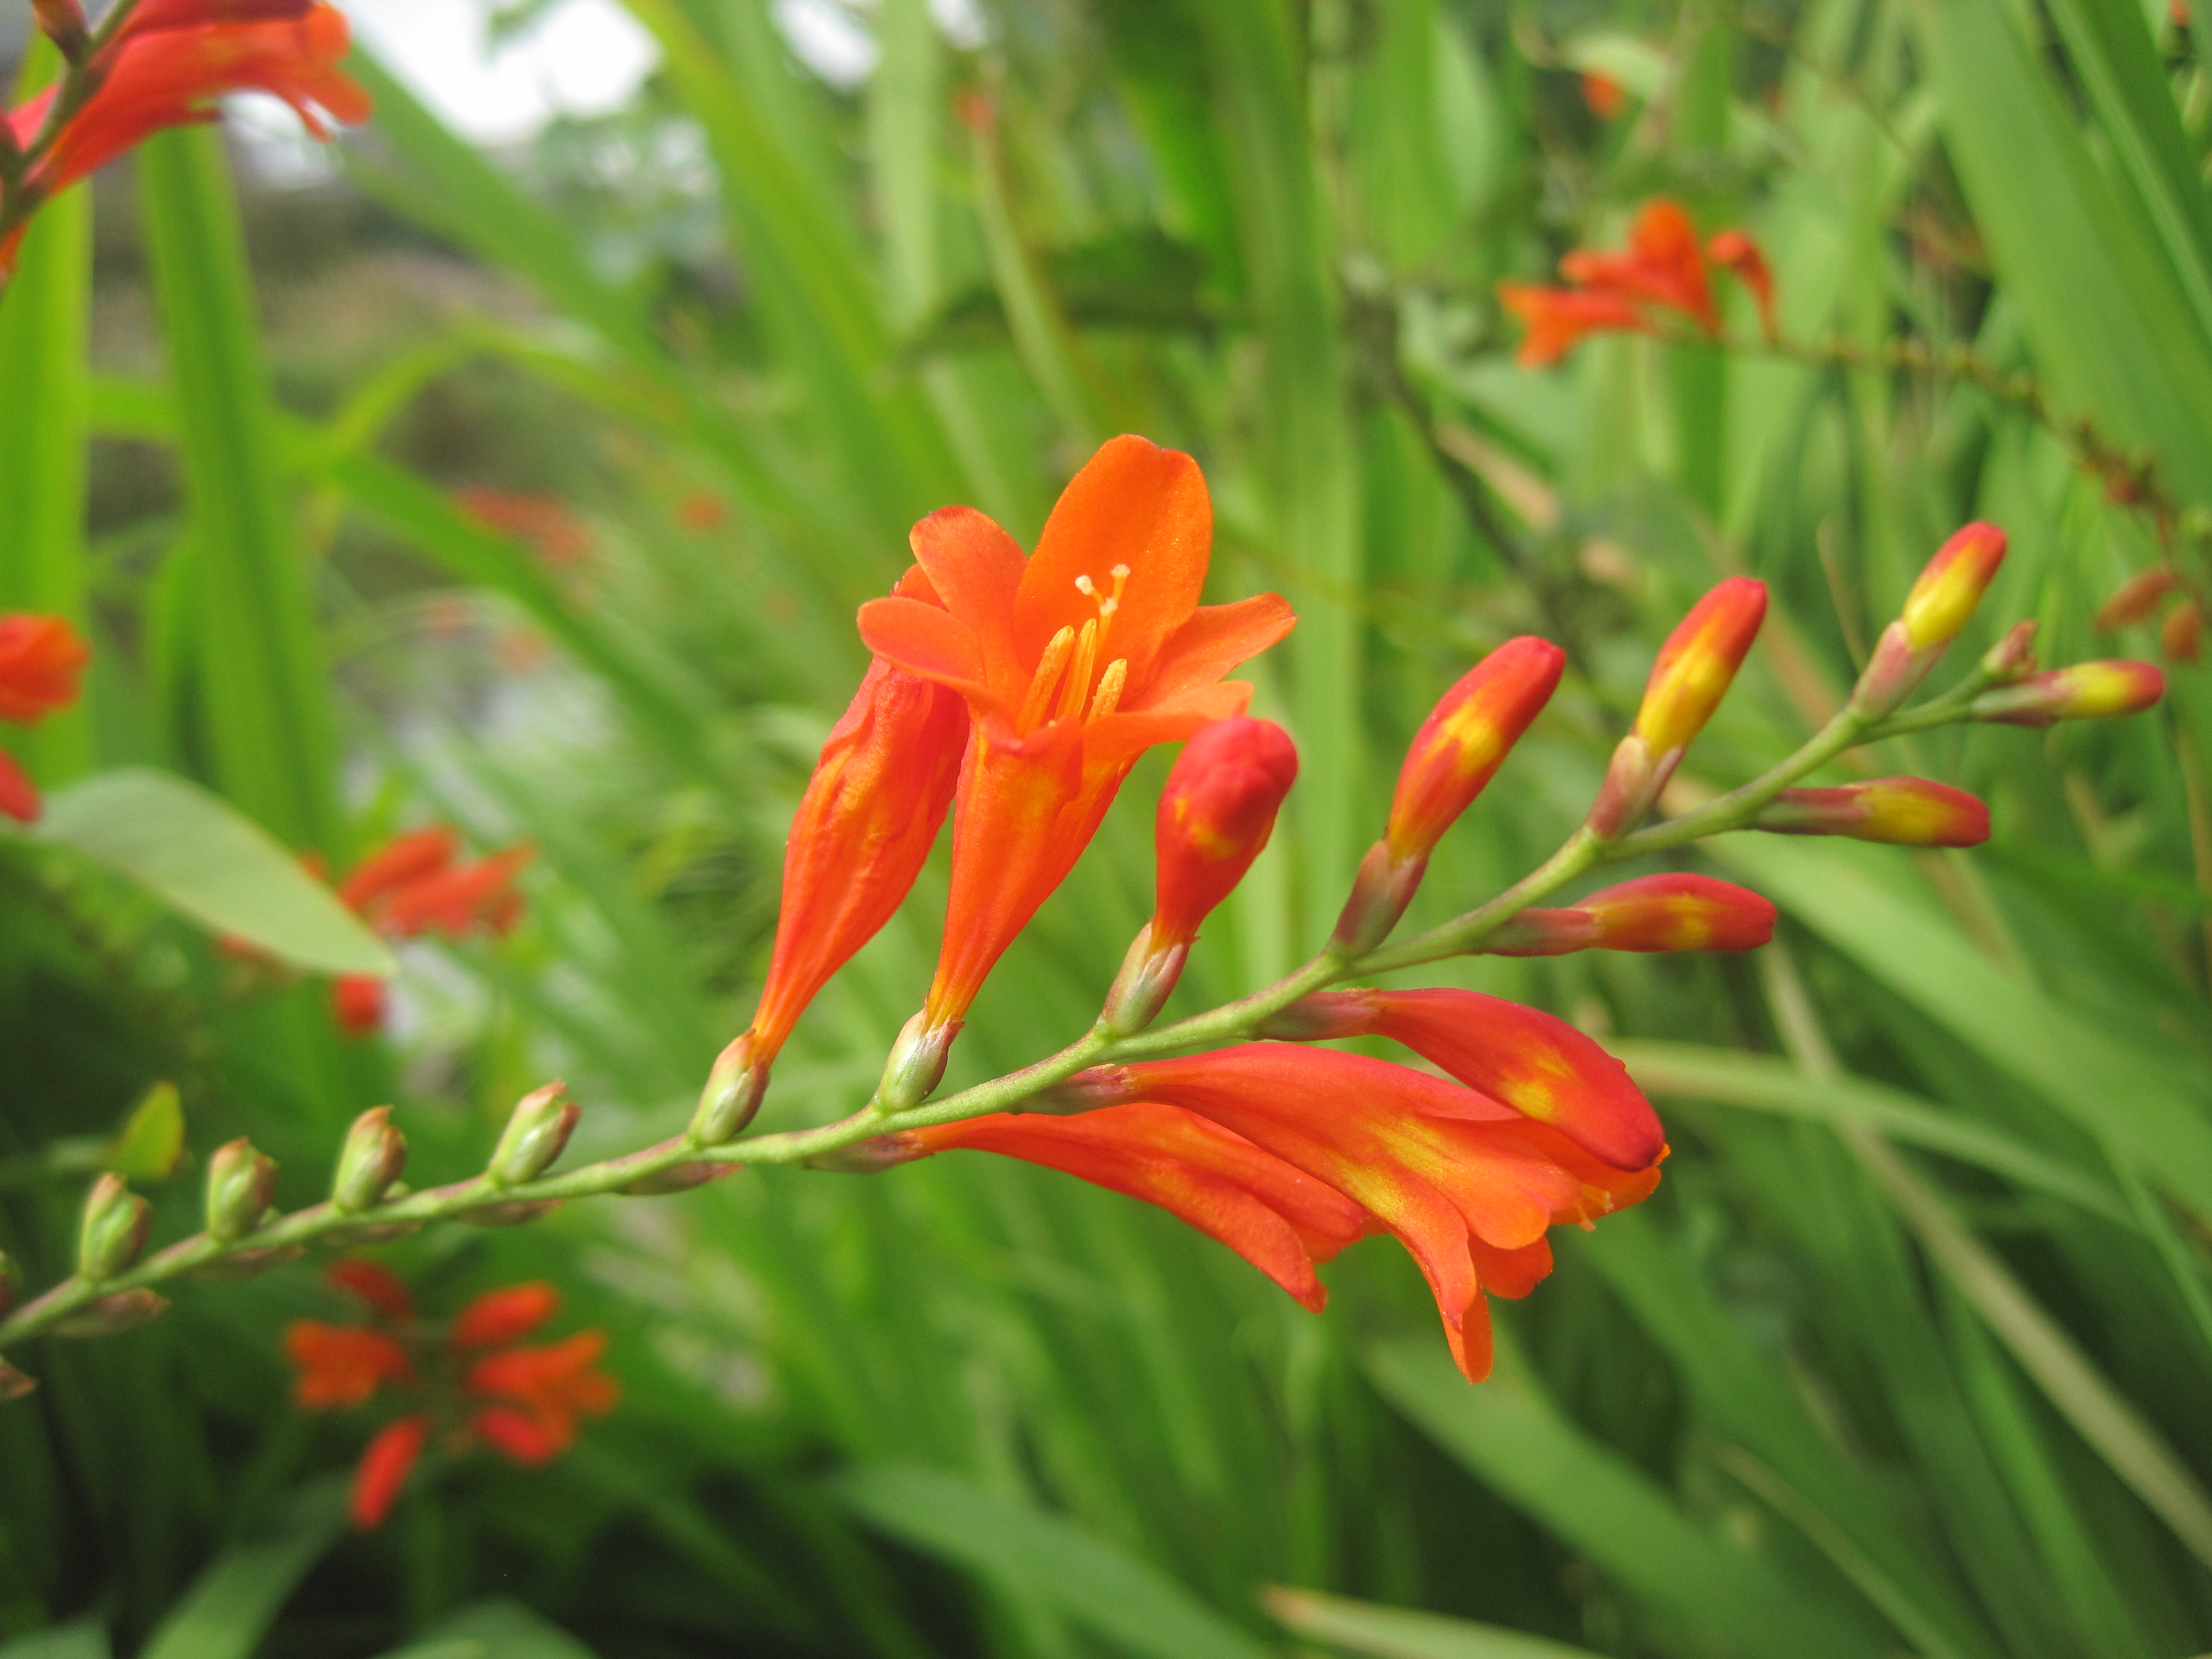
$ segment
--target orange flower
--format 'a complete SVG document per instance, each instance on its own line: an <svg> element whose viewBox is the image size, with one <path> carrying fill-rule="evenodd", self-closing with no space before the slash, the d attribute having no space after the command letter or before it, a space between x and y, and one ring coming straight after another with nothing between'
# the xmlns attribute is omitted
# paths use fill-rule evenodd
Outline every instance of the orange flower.
<svg viewBox="0 0 2212 1659"><path fill-rule="evenodd" d="M1759 315L1763 333L1771 342L1778 337L1772 273L1757 241L1738 228L1718 232L1707 244L1707 254L1714 264L1731 272L1750 291Z"/></svg>
<svg viewBox="0 0 2212 1659"><path fill-rule="evenodd" d="M1980 845L1990 838L1990 815L1985 805L1969 793L1931 781L1899 776L1832 787L1784 789L1758 818L1755 828L1776 833L1802 835L1835 835L1863 841L1896 845L1966 848Z"/></svg>
<svg viewBox="0 0 2212 1659"><path fill-rule="evenodd" d="M1308 1041L1379 1035L1410 1048L1462 1083L1559 1131L1601 1162L1626 1171L1643 1170L1656 1163L1664 1150L1664 1132L1652 1108L1618 1060L1585 1034L1546 1012L1500 999L1460 989L1436 988L1398 991L1365 990L1308 995L1268 1023L1267 1034Z"/></svg>
<svg viewBox="0 0 2212 1659"><path fill-rule="evenodd" d="M1551 1269L1546 1231L1557 1222L1587 1222L1647 1195L1658 1181L1657 1167L1631 1173L1599 1163L1565 1135L1476 1091L1400 1066L1338 1051L1261 1042L1184 1059L1093 1068L1063 1086L1072 1097L1111 1105L1142 1101L1182 1107L1208 1118L1349 1200L1407 1248L1430 1283L1455 1360L1471 1382L1487 1376L1492 1354L1485 1289L1513 1297L1525 1294Z"/></svg>
<svg viewBox="0 0 2212 1659"><path fill-rule="evenodd" d="M1504 281L1496 286L1500 302L1522 321L1528 331L1516 357L1523 367L1542 367L1560 359L1587 334L1612 331L1643 331L1648 327L1641 310L1630 300L1613 293L1559 289Z"/></svg>
<svg viewBox="0 0 2212 1659"><path fill-rule="evenodd" d="M545 1281L533 1281L488 1291L471 1301L455 1320L449 1341L456 1351L478 1347L496 1347L516 1342L533 1333L554 1315L559 1304L559 1291Z"/></svg>
<svg viewBox="0 0 2212 1659"><path fill-rule="evenodd" d="M0 615L0 720L30 725L75 702L80 692L80 675L91 656L90 649L64 617L22 613Z"/></svg>
<svg viewBox="0 0 2212 1659"><path fill-rule="evenodd" d="M459 855L461 844L457 832L443 826L432 826L403 834L362 861L337 890L341 901L366 920L375 921L384 902L392 893L410 884L450 866Z"/></svg>
<svg viewBox="0 0 2212 1659"><path fill-rule="evenodd" d="M772 1061L801 1013L830 977L888 922L910 890L928 855L954 795L969 739L967 715L958 694L877 656L826 744L799 806L787 844L781 903L769 973L751 1028L757 1064ZM897 603L942 609L927 575L911 568L893 591Z"/></svg>
<svg viewBox="0 0 2212 1659"><path fill-rule="evenodd" d="M1774 905L1759 895L1714 878L1687 873L1668 873L1639 878L1599 891L1569 908L1524 910L1492 933L1479 948L1485 953L1520 957L1550 956L1595 948L1648 953L1697 951L1738 951L1758 948L1770 942L1776 918Z"/></svg>
<svg viewBox="0 0 2212 1659"><path fill-rule="evenodd" d="M359 1462L351 1487L349 1510L352 1524L360 1530L370 1530L380 1525L398 1498L423 1449L432 1425L428 1416L416 1413L395 1420L374 1437Z"/></svg>
<svg viewBox="0 0 2212 1659"><path fill-rule="evenodd" d="M1366 1212L1352 1200L1218 1124L1178 1106L1138 1102L1060 1116L1040 1114L998 1114L911 1131L910 1140L925 1155L963 1148L991 1152L1063 1171L1091 1183L1157 1206L1237 1252L1311 1312L1322 1312L1328 1295L1313 1270L1368 1231Z"/></svg>
<svg viewBox="0 0 2212 1659"><path fill-rule="evenodd" d="M295 1380L295 1398L302 1409L319 1410L334 1407L350 1407L368 1402L384 1382L404 1382L414 1375L406 1349L393 1338L378 1331L301 1319L288 1325L285 1334L285 1352L300 1373Z"/></svg>
<svg viewBox="0 0 2212 1659"><path fill-rule="evenodd" d="M243 90L262 91L285 101L317 137L328 137L331 123L359 124L370 115L370 99L338 66L350 49L345 16L333 6L191 5L179 2L153 6L153 22L126 27L100 59L98 86L26 182L40 195L50 196L160 131L212 119L221 98ZM19 148L29 146L42 127L54 94L52 88L10 113L9 121ZM0 250L0 273L11 265L20 228Z"/></svg>
<svg viewBox="0 0 2212 1659"><path fill-rule="evenodd" d="M1618 253L1575 250L1561 259L1560 274L1585 290L1661 305L1686 313L1708 336L1719 333L1719 319L1711 295L1698 232L1686 212L1677 203L1662 198L1644 204L1632 224L1629 248Z"/></svg>
<svg viewBox="0 0 2212 1659"><path fill-rule="evenodd" d="M607 1343L605 1332L592 1328L540 1348L512 1348L486 1355L470 1368L462 1382L465 1393L511 1405L535 1425L554 1451L564 1450L574 1442L579 1416L604 1414L619 1401L619 1385L595 1366Z"/></svg>
<svg viewBox="0 0 2212 1659"><path fill-rule="evenodd" d="M1269 593L1221 607L1198 606L1209 562L1212 510L1203 478L1191 457L1128 435L1106 443L1070 483L1049 518L1035 556L1026 560L1006 532L972 508L946 507L915 526L913 547L944 608L899 596L862 607L862 637L889 662L961 693L968 704L974 733L960 780L945 939L921 1024L939 1058L990 968L1079 857L1128 771L1144 750L1244 710L1250 688L1221 675L1283 636L1295 621L1285 601Z"/></svg>

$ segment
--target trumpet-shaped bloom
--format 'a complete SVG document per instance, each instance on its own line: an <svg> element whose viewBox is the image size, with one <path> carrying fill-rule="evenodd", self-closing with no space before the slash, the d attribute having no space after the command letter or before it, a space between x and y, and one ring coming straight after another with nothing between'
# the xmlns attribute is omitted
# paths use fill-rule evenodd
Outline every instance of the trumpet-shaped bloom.
<svg viewBox="0 0 2212 1659"><path fill-rule="evenodd" d="M1550 1014L1504 1000L1457 988L1400 990L1365 990L1318 994L1301 1000L1268 1025L1269 1033L1310 1041L1369 1035L1383 1036L1413 1049L1459 1081L1540 1122L1550 1124L1601 1163L1628 1172L1656 1164L1664 1148L1664 1133L1656 1113L1619 1061L1588 1036Z"/></svg>
<svg viewBox="0 0 2212 1659"><path fill-rule="evenodd" d="M560 1297L556 1287L544 1281L532 1281L487 1291L467 1304L455 1319L449 1341L455 1351L507 1346L532 1334L557 1311Z"/></svg>
<svg viewBox="0 0 2212 1659"><path fill-rule="evenodd" d="M1354 1201L1206 1118L1176 1106L1140 1102L1059 1116L1039 1114L999 1114L911 1131L910 1139L926 1154L964 1148L986 1151L1049 1167L1159 1207L1238 1253L1310 1311L1322 1312L1328 1297L1314 1269L1368 1231L1368 1213Z"/></svg>
<svg viewBox="0 0 2212 1659"><path fill-rule="evenodd" d="M1209 721L1243 713L1250 687L1221 676L1282 636L1295 621L1285 601L1271 594L1214 608L1198 605L1210 558L1211 507L1204 481L1191 457L1126 435L1106 443L1066 489L1030 559L997 525L969 507L944 508L915 526L913 550L944 606L897 596L861 608L862 638L890 664L959 693L967 702L973 732L958 786L951 892L943 949L924 1012L927 1030L955 1028L1002 951L1073 867L1136 758L1152 744L1186 738Z"/></svg>
<svg viewBox="0 0 2212 1659"><path fill-rule="evenodd" d="M564 1450L574 1442L579 1418L610 1412L620 1400L619 1385L597 1367L607 1343L605 1332L592 1328L542 1347L506 1349L479 1358L468 1370L462 1383L467 1395L491 1400L519 1413L538 1428L552 1453Z"/></svg>
<svg viewBox="0 0 2212 1659"><path fill-rule="evenodd" d="M90 657L90 649L64 617L15 612L0 616L0 720L30 725L75 702L80 692L80 677Z"/></svg>
<svg viewBox="0 0 2212 1659"><path fill-rule="evenodd" d="M1899 776L1838 787L1784 789L1760 815L1755 827L1770 832L1803 835L1831 835L1895 845L1966 848L1980 845L1989 839L1990 818L1987 806L1969 793L1925 779Z"/></svg>
<svg viewBox="0 0 2212 1659"><path fill-rule="evenodd" d="M431 826L403 834L362 861L337 890L338 897L384 938L405 939L436 933L458 939L477 931L505 935L519 923L525 907L524 896L513 884L535 858L535 849L525 842L470 864L461 860L459 834L445 826ZM358 1038L380 1028L387 1003L384 981L371 975L343 975L332 981L333 1015L343 1033Z"/></svg>
<svg viewBox="0 0 2212 1659"><path fill-rule="evenodd" d="M1702 729L1729 688L1763 622L1768 596L1765 584L1749 577L1729 577L1706 593L1671 634L1654 663L1634 728L1654 756L1662 757L1688 744Z"/></svg>
<svg viewBox="0 0 2212 1659"><path fill-rule="evenodd" d="M1485 1287L1511 1297L1524 1294L1550 1270L1546 1231L1556 1222L1586 1222L1646 1195L1657 1181L1656 1167L1632 1174L1598 1163L1562 1133L1479 1091L1406 1067L1338 1051L1261 1042L1184 1059L1098 1067L1073 1079L1072 1093L1107 1105L1148 1101L1181 1107L1212 1120L1350 1200L1403 1243L1429 1280L1455 1360L1472 1382L1486 1376L1492 1355Z"/></svg>
<svg viewBox="0 0 2212 1659"><path fill-rule="evenodd" d="M1279 806L1297 776L1297 754L1287 733L1272 722L1237 717L1208 724L1194 735L1172 769L1163 791L1156 818L1157 901L1149 943L1154 951L1191 943L1205 918L1232 891L1269 840Z"/></svg>
<svg viewBox="0 0 2212 1659"><path fill-rule="evenodd" d="M794 817L787 848L781 908L769 973L751 1030L761 1064L774 1059L802 1012L831 975L888 922L916 880L951 803L969 739L967 714L959 695L878 656L827 742ZM919 568L908 571L895 591L902 603L936 607L937 596Z"/></svg>

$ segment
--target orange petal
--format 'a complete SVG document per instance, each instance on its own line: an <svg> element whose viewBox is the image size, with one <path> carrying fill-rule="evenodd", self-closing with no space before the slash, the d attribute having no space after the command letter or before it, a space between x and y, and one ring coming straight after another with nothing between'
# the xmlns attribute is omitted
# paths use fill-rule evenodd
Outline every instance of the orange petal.
<svg viewBox="0 0 2212 1659"><path fill-rule="evenodd" d="M1105 443L1069 483L1054 508L1022 580L1014 614L1015 640L1023 664L1034 665L1049 639L1063 626L1078 627L1098 616L1097 600L1113 594L1117 565L1128 570L1121 597L1100 639L1097 661L1128 660L1128 684L1141 689L1149 680L1163 641L1190 617L1202 592L1210 556L1212 513L1206 483L1193 458L1131 434ZM1076 584L1086 578L1093 592L1087 596Z"/></svg>
<svg viewBox="0 0 2212 1659"><path fill-rule="evenodd" d="M1001 696L1020 699L1022 686L1012 684L1018 676L1026 684L1026 666L1034 666L1035 656L1018 663L1012 619L1026 563L1018 543L994 520L971 507L953 505L932 514L915 524L908 538L912 550L943 605L970 633L986 678Z"/></svg>
<svg viewBox="0 0 2212 1659"><path fill-rule="evenodd" d="M988 679L983 654L975 634L948 611L913 599L893 597L872 600L860 606L858 619L860 636L870 650L900 668L969 696L989 698L994 695Z"/></svg>
<svg viewBox="0 0 2212 1659"><path fill-rule="evenodd" d="M1272 646L1289 633L1297 622L1286 600L1273 593L1262 593L1235 603L1199 608L1162 643L1151 679L1136 702L1140 708L1163 704L1218 681L1231 670Z"/></svg>

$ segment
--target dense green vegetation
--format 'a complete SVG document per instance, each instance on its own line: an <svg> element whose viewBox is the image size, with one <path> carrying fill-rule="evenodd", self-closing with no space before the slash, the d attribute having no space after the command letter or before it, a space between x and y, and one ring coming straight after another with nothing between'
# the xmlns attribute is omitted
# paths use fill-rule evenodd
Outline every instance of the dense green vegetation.
<svg viewBox="0 0 2212 1659"><path fill-rule="evenodd" d="M1247 675L1299 744L1303 775L1269 851L1207 929L1170 1012L1203 1010L1283 975L1324 939L1420 717L1478 655L1523 631L1568 648L1560 694L1435 860L1410 921L1440 921L1522 875L1580 821L1667 629L1723 574L1771 585L1766 633L1686 769L1689 799L1759 773L1832 714L1928 554L1969 518L2002 525L2012 550L1952 670L2033 617L2045 662L2158 653L2158 617L2101 635L2092 618L2122 581L2160 562L2212 581L2212 10L2107 0L1807 0L1804 4L1457 0L1000 0L981 46L950 44L923 0L875 0L873 73L842 92L793 60L764 0L626 0L665 58L634 106L496 157L470 149L358 53L378 107L327 189L241 198L213 130L155 137L96 216L82 189L41 210L0 307L0 607L73 616L97 651L82 704L4 742L63 808L129 767L190 777L334 873L417 824L457 824L475 852L535 844L513 935L408 946L385 1036L342 1036L324 978L242 953L54 835L0 833L0 1246L35 1289L68 1273L94 1151L160 1082L175 1085L185 1156L134 1153L163 1241L193 1230L210 1153L243 1134L278 1160L281 1206L315 1203L349 1121L392 1102L418 1188L481 1169L517 1097L558 1075L585 1109L572 1160L673 1135L760 990L791 808L866 659L850 619L898 574L918 516L968 501L1031 544L1059 487L1103 438L1132 430L1198 457L1218 515L1212 598L1280 590L1302 624ZM165 1317L121 1335L10 1349L38 1390L0 1408L0 1656L1759 1656L2185 1659L2212 1645L2212 681L2172 659L2165 704L2124 722L1929 732L1831 771L1942 778L1990 803L1994 838L1972 853L1732 836L1650 865L1726 875L1782 908L1777 942L1753 956L1471 957L1422 974L1560 1012L1614 1048L1666 1115L1673 1153L1651 1200L1559 1243L1554 1276L1499 1316L1498 1375L1472 1389L1450 1367L1418 1273L1383 1241L1341 1256L1322 1319L1169 1217L1036 1168L969 1155L864 1177L769 1167L677 1197L597 1199L511 1229L443 1226L371 1250L441 1315L493 1285L555 1280L565 1330L602 1328L624 1399L545 1468L435 1460L374 1533L342 1529L341 1485L379 1414L295 1411L284 1323L349 1316L310 1259L242 1282L184 1285ZM1529 370L1493 286L1621 238L1654 196L1757 236L1777 278L1782 342L1731 288L1723 342L1610 335ZM950 1081L995 1077L1082 1033L1150 902L1157 752L977 1003ZM945 890L941 852L898 919L822 995L777 1067L762 1128L823 1123L860 1104L928 981ZM281 882L234 929L330 970L367 943ZM488 509L471 489L559 499L557 533Z"/></svg>

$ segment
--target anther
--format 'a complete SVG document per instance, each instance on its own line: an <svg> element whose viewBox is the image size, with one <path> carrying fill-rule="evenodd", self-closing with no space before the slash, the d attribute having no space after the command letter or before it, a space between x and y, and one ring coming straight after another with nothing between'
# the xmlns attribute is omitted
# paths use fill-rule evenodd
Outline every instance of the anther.
<svg viewBox="0 0 2212 1659"><path fill-rule="evenodd" d="M1103 674L1086 718L1095 720L1115 712L1125 685L1128 666L1127 659L1117 658L1109 664Z"/></svg>
<svg viewBox="0 0 2212 1659"><path fill-rule="evenodd" d="M1025 734L1045 717L1074 647L1075 629L1063 626L1048 641L1028 688L1017 724L1018 732Z"/></svg>
<svg viewBox="0 0 2212 1659"><path fill-rule="evenodd" d="M1093 620L1084 624L1075 646L1073 660L1061 686L1054 718L1064 719L1081 714L1090 688L1100 630L1099 623Z"/></svg>

